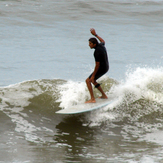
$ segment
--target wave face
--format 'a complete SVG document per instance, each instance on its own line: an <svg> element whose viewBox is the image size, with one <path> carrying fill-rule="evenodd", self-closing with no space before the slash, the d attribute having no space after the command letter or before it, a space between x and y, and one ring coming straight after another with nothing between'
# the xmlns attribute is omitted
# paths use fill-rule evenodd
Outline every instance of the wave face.
<svg viewBox="0 0 163 163"><path fill-rule="evenodd" d="M93 113L97 113L96 117L96 121L99 122L115 119L119 121L123 120L125 118L135 121L143 119L147 119L153 121L158 121L158 119L162 119L163 90L163 76L162 72L163 68L159 68L154 69L150 68L138 68L131 72L127 72L125 81L118 82L112 79L105 76L100 81L106 93L110 99L117 98L118 100L110 107L106 107L103 109ZM65 81L65 80L56 79L52 80L45 79L39 80L27 81L6 87L2 87L0 92L1 110L14 121L16 121L15 114L19 114L20 117L24 115L29 116L28 113L23 113L27 111L27 110L31 112L36 111L51 116L51 113L55 113L56 110L67 108L72 105L83 103L89 98L89 93L84 82ZM95 89L94 92L96 97L100 96L99 92ZM94 121L88 113L89 117L88 118L91 122ZM153 119L155 114L158 115L156 119Z"/></svg>
<svg viewBox="0 0 163 163"><path fill-rule="evenodd" d="M126 79L123 81L117 81L105 76L99 81L110 99L116 98L117 100L113 104L97 110L79 115L59 115L54 113L57 111L79 103L84 103L89 97L89 93L84 82L77 82L58 79L47 79L28 81L0 88L0 118L4 124L1 130L4 130L3 140L5 140L9 137L8 147L10 150L11 146L16 149L16 144L25 139L28 142L52 147L53 145L55 151L61 152L57 149L67 146L68 149L72 148L78 148L75 150L81 150L81 148L90 148L87 143L74 147L76 143L86 142L90 142L90 136L95 128L97 133L95 134L101 141L100 145L96 140L93 144L101 146L101 149L105 147L103 143L107 143L111 140L113 135L121 144L123 147L123 141L128 142L152 142L158 144L162 144L162 139L156 139L163 128L163 122L162 124L163 114L163 67L153 69L145 67L143 68L137 68L126 73ZM69 139L73 134L76 138L72 142ZM94 90L96 98L100 95L98 91ZM9 129L12 132L5 137L6 133ZM89 157L89 152L82 158ZM104 161L105 159L111 156L103 156ZM107 133L107 139L103 139ZM17 135L15 139L13 139L13 135ZM115 147L110 144L111 149ZM147 147L144 145L141 150ZM97 155L95 160L99 159ZM83 134L87 129L87 133ZM100 135L96 134L100 131ZM160 148L158 152L162 152ZM117 154L121 159L123 158ZM74 144L74 141L78 141Z"/></svg>

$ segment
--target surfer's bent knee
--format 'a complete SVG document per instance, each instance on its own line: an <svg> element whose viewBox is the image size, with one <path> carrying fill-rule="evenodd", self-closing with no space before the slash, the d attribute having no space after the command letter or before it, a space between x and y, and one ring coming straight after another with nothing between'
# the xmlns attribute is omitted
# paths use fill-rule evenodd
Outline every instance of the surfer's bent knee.
<svg viewBox="0 0 163 163"><path fill-rule="evenodd" d="M91 81L88 77L85 82L87 83L91 83Z"/></svg>

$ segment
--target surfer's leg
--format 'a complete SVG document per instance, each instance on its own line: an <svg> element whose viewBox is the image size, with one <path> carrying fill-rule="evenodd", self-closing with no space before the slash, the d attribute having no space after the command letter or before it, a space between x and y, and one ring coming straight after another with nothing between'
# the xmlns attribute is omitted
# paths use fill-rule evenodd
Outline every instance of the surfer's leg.
<svg viewBox="0 0 163 163"><path fill-rule="evenodd" d="M106 73L106 71L100 70L99 69L95 76L95 79L93 83L96 89L97 88L101 93L103 95L98 98L107 99L108 98L106 94L104 92L102 88L99 83L96 82L97 78L98 79Z"/></svg>
<svg viewBox="0 0 163 163"><path fill-rule="evenodd" d="M98 98L107 99L108 98L106 94L104 92L102 88L98 82L97 84L96 80L93 84L95 85L95 89L96 88L101 92L102 96Z"/></svg>
<svg viewBox="0 0 163 163"><path fill-rule="evenodd" d="M95 99L93 92L93 91L90 78L87 78L86 81L87 86L90 93L91 99L85 102L86 103L95 103L96 102Z"/></svg>

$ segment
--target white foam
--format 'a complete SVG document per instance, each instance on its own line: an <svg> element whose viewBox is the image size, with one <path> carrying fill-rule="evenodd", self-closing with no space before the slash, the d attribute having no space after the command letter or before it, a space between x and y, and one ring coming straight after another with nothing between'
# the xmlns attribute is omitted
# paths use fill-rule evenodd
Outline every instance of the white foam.
<svg viewBox="0 0 163 163"><path fill-rule="evenodd" d="M132 98L131 100L135 101L139 99L144 98L153 101L159 102L163 102L163 93L161 90L160 92L156 91L155 86L159 85L162 86L163 82L163 68L158 68L154 69L150 68L142 68L138 67L135 71L126 73L126 80L121 82L122 83L110 90L115 95L119 97L125 98L125 96L131 96ZM150 86L154 88L150 90Z"/></svg>
<svg viewBox="0 0 163 163"><path fill-rule="evenodd" d="M93 112L92 114L95 114L89 117L91 122L96 123L104 121L113 119L113 120L120 116L120 117L127 116L128 112L127 113L127 109L133 110L137 108L139 111L139 105L133 103L139 100L142 99L145 101L149 101L151 102L151 106L150 106L144 110L140 110L143 112L139 112L139 114L134 117L132 117L132 119L137 118L136 119L145 114L149 114L154 111L160 110L160 107L157 107L157 105L153 105L153 102L157 103L161 105L163 102L163 86L162 88L163 82L163 68L154 68L156 69L146 67L142 68L138 67L136 70L132 71L126 73L126 77L125 81L123 81L118 85L113 86L109 92L107 93L109 98L110 97L118 98L118 100L113 104L100 110L97 110L98 113ZM114 115L112 111L113 109L118 107L122 108L121 109L122 111L118 113L115 109ZM120 115L121 114L123 110L123 115ZM124 104L125 107L121 107ZM125 106L131 106L128 108ZM161 87L159 88L156 87Z"/></svg>
<svg viewBox="0 0 163 163"><path fill-rule="evenodd" d="M133 110L137 108L138 110L139 108L139 104L141 108L141 104L137 103L137 105L133 103L142 99L145 101L150 101L153 104L147 108L138 114L133 117L133 120L136 119L145 114L149 114L155 110L156 112L159 108L156 104L154 108L153 103L154 102L161 104L163 103L163 93L162 89L163 81L163 67L153 68L144 67L142 68L139 67L134 70L131 70L126 73L126 77L124 81L122 81L117 85L113 85L109 92L106 92L108 96L108 98L112 99L113 98L118 99L115 103L111 103L113 104L105 107L105 108L94 111L89 114L88 112L87 116L88 120L92 122L92 125L98 125L102 122L108 120L113 120L117 118L118 117L122 117L127 115L128 114L127 109ZM64 84L59 86L58 89L60 93L60 98L59 96L58 102L60 102L60 107L65 108L67 108L73 104L84 103L87 98L90 98L90 96L87 88L85 82L78 82L68 81L68 82ZM121 108L122 111L118 112L118 110L116 113L116 108ZM105 82L105 76L102 80ZM130 106L130 108L126 108L125 106ZM123 115L121 115L122 113L123 111ZM124 107L120 107L123 106L124 104Z"/></svg>
<svg viewBox="0 0 163 163"><path fill-rule="evenodd" d="M40 94L42 91L38 85L33 82L34 83L23 82L21 83L19 83L2 88L1 87L2 93L1 91L0 97L2 100L2 104L4 105L8 104L13 106L22 107L22 108L29 105L29 99L30 99ZM33 92L32 90L31 92L31 88L34 88Z"/></svg>
<svg viewBox="0 0 163 163"><path fill-rule="evenodd" d="M58 87L60 94L60 98L59 96L58 102L60 102L60 107L64 108L68 108L68 107L73 105L74 104L80 103L84 103L86 98L90 96L89 95L88 91L86 91L86 84L83 82L78 82L68 81L68 82L62 85L59 85Z"/></svg>

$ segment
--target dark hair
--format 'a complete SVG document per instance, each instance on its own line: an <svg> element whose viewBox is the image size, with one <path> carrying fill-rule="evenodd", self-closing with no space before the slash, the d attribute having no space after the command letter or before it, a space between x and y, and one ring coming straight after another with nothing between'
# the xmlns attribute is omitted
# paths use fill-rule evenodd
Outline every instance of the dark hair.
<svg viewBox="0 0 163 163"><path fill-rule="evenodd" d="M94 44L98 45L98 42L96 38L91 38L88 40Z"/></svg>

